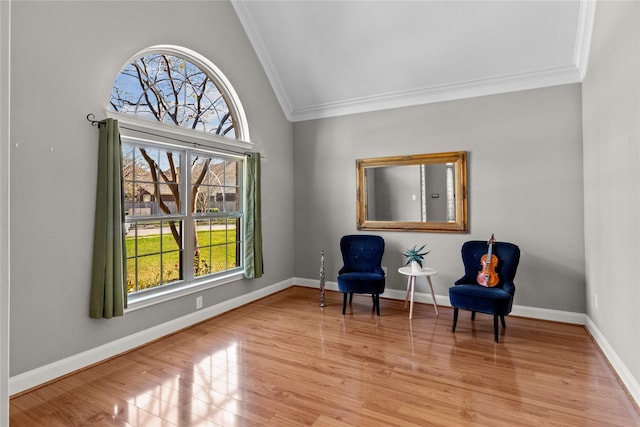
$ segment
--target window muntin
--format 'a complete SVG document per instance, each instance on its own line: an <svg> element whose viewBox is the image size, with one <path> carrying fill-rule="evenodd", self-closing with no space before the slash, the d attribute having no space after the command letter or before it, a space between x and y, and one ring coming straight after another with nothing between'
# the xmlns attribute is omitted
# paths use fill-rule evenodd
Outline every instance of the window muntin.
<svg viewBox="0 0 640 427"><path fill-rule="evenodd" d="M177 126L184 128L193 129L231 138L236 138L236 117L223 93L216 84L214 80L196 65L180 56L160 53L153 53L134 59L122 69L113 86L109 106L110 110L133 115L140 118Z"/></svg>

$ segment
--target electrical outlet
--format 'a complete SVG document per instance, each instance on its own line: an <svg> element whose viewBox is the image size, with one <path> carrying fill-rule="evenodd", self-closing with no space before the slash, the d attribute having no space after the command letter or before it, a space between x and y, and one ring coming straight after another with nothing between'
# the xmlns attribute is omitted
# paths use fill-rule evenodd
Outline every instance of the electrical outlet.
<svg viewBox="0 0 640 427"><path fill-rule="evenodd" d="M598 308L598 297L597 293L594 293L594 304L596 311Z"/></svg>
<svg viewBox="0 0 640 427"><path fill-rule="evenodd" d="M203 306L203 298L202 296L198 296L196 299L196 309L201 309Z"/></svg>
<svg viewBox="0 0 640 427"><path fill-rule="evenodd" d="M383 272L384 270L384 274L386 277L387 273L387 268L386 266L382 266Z"/></svg>

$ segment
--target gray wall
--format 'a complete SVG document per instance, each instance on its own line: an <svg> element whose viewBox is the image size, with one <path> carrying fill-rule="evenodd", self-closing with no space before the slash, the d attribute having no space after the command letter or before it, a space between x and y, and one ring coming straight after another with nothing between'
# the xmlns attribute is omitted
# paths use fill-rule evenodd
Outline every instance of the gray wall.
<svg viewBox="0 0 640 427"><path fill-rule="evenodd" d="M140 310L112 320L89 319L88 311L97 160L97 130L84 119L89 112L103 118L114 78L131 55L146 47L158 44L176 44L195 50L215 63L229 79L240 97L248 118L252 140L267 158L263 160L263 207L265 276L259 280L234 282L202 293L205 307L292 277L293 263L290 255L293 244L292 125L284 117L270 85L230 3L226 2L71 2L48 1L44 2L14 2L12 15L11 192L11 288L10 351L12 376L182 316L195 310L195 295Z"/></svg>
<svg viewBox="0 0 640 427"><path fill-rule="evenodd" d="M390 232L376 232L385 238L387 244L383 262L389 269L388 287L398 289L406 285L396 269L405 263L401 254L406 248L425 243L431 251L425 262L441 272L433 281L436 294L448 296L448 287L462 275L460 248L463 242L470 239L487 240L492 232L498 240L514 242L521 246L522 258L516 281L515 304L581 313L585 312L581 96L581 85L567 85L558 87L303 122L294 123L295 195L295 273L296 277L317 278L320 251L324 249L327 280L334 280L341 263L339 240L342 235L356 232L356 206L355 159L363 158L466 150L468 155L469 209L469 234ZM390 122L397 124L391 128L385 125Z"/></svg>
<svg viewBox="0 0 640 427"><path fill-rule="evenodd" d="M638 284L638 264L640 260L640 152L640 2L598 2L587 74L583 86L585 221L585 236L588 315L638 382L640 378L640 291Z"/></svg>
<svg viewBox="0 0 640 427"><path fill-rule="evenodd" d="M9 299L9 210L9 148L10 134L9 130L10 120L10 91L10 11L11 5L10 1L1 1L0 6L0 171L0 232L0 427L5 427L9 425L9 391L8 387L9 369L9 310L10 306Z"/></svg>

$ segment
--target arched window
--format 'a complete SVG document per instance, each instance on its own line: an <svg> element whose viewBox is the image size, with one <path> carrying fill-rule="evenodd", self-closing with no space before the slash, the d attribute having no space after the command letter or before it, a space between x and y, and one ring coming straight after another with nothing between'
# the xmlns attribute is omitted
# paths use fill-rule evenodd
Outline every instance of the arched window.
<svg viewBox="0 0 640 427"><path fill-rule="evenodd" d="M130 302L188 290L192 292L194 287L209 287L229 281L243 272L242 259L243 234L242 229L244 182L243 177L244 155L220 150L221 143L247 149L248 130L243 110L235 92L226 78L210 61L190 50L171 46L157 46L145 50L136 55L124 66L114 82L108 108L121 123L123 164L123 180L127 259L127 282Z"/></svg>
<svg viewBox="0 0 640 427"><path fill-rule="evenodd" d="M211 134L249 141L248 128L241 104L232 86L222 72L211 62L197 53L188 49L171 46L154 46L138 53L125 65L115 80L109 103L109 110L153 121L177 126L182 128L200 130Z"/></svg>

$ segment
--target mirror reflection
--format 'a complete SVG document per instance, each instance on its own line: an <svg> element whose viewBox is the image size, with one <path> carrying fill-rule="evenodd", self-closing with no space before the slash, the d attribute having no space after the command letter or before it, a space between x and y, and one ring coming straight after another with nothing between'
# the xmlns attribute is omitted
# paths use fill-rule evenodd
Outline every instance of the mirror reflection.
<svg viewBox="0 0 640 427"><path fill-rule="evenodd" d="M455 222L455 188L454 163L428 165L373 167L365 169L367 196L366 216L368 220L379 221Z"/></svg>
<svg viewBox="0 0 640 427"><path fill-rule="evenodd" d="M357 220L359 229L437 231L466 232L466 152L427 154L357 160L358 198Z"/></svg>

